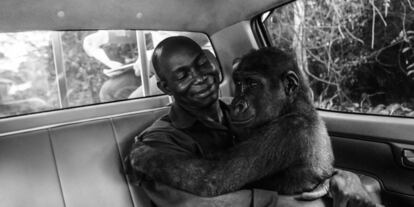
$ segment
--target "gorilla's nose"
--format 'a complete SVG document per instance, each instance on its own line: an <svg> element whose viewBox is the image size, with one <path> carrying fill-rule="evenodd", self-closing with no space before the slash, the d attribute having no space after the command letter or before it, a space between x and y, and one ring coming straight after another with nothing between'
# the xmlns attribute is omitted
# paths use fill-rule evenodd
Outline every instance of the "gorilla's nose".
<svg viewBox="0 0 414 207"><path fill-rule="evenodd" d="M246 101L242 100L238 100L234 102L233 101L232 108L232 113L233 115L237 115L244 112L248 107L248 105Z"/></svg>

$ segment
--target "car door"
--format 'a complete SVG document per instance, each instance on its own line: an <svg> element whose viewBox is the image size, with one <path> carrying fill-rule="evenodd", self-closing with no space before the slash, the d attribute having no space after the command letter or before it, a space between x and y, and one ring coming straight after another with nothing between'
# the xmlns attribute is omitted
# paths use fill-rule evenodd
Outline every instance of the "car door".
<svg viewBox="0 0 414 207"><path fill-rule="evenodd" d="M387 206L414 206L414 86L413 31L414 11L410 2L390 1L311 1L293 1L261 15L251 22L256 38L263 46L276 46L292 53L296 58L298 64L308 79L313 90L314 102L325 122L332 140L336 167L354 172L360 175L362 181L373 196Z"/></svg>

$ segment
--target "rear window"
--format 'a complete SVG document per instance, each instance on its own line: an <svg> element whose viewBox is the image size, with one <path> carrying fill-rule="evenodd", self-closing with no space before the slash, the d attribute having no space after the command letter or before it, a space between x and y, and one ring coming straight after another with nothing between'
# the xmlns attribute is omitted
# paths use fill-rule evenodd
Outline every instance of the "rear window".
<svg viewBox="0 0 414 207"><path fill-rule="evenodd" d="M410 1L391 0L381 1L362 1L358 0L334 1L306 0L308 1L297 1L276 9L269 15L263 14L262 20L270 40L273 45L291 53L295 56L299 66L307 75L314 93L314 104L321 109L346 112L414 117L414 4Z"/></svg>
<svg viewBox="0 0 414 207"><path fill-rule="evenodd" d="M188 32L158 31L113 30L93 30L89 31L34 31L10 33L0 33L0 117L4 117L27 114L37 112L124 100L133 98L148 97L163 94L157 87L151 60L153 50L158 43L167 37L180 35L187 36L199 43L202 48L214 53L208 38L205 34Z"/></svg>

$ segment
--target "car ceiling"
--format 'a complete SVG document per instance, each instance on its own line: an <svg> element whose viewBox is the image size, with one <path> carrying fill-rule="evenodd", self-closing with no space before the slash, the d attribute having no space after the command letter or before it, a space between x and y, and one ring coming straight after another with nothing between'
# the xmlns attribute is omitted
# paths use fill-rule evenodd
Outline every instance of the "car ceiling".
<svg viewBox="0 0 414 207"><path fill-rule="evenodd" d="M208 34L212 34L228 26L241 21L249 19L260 13L283 3L288 2L288 0L35 0L2 0L0 3L0 31L5 32L35 30L66 30L89 29L152 29L194 31L202 31Z"/></svg>

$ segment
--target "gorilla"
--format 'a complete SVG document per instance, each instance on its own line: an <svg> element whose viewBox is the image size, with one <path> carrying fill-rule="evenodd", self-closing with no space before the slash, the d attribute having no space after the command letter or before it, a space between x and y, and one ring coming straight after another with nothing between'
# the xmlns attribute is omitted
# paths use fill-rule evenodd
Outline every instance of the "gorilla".
<svg viewBox="0 0 414 207"><path fill-rule="evenodd" d="M330 176L333 171L333 154L330 140L323 122L312 105L311 90L298 68L295 61L291 56L276 48L266 48L246 54L241 60L233 74L236 90L235 96L231 105L231 117L239 138L248 139L239 145L250 145L249 149L254 151L245 154L256 158L258 170L267 171L256 175L256 180L249 184L253 187L278 191L283 194L293 194L311 190L319 183Z"/></svg>

